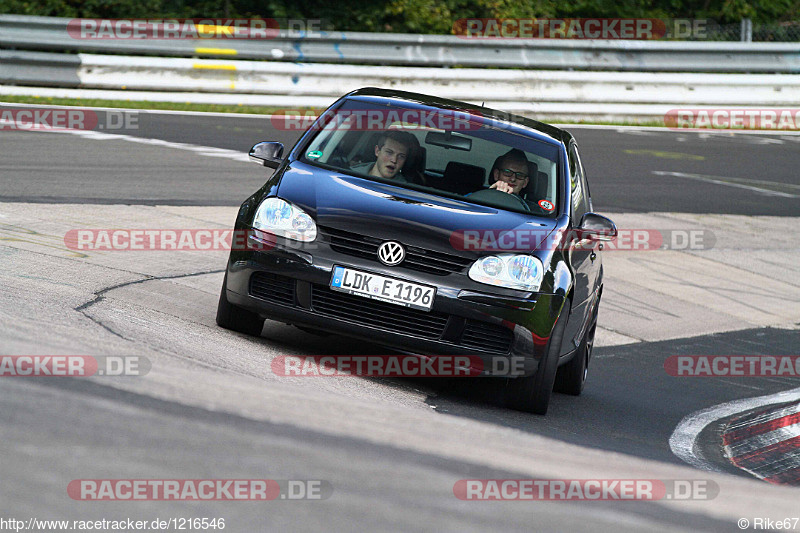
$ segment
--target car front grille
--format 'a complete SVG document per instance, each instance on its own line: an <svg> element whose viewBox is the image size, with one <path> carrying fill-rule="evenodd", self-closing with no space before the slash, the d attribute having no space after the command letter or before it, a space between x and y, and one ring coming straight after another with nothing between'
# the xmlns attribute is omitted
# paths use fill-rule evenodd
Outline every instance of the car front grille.
<svg viewBox="0 0 800 533"><path fill-rule="evenodd" d="M460 342L462 346L478 349L488 352L501 354L505 354L509 352L514 338L512 331L505 326L491 323L468 319Z"/></svg>
<svg viewBox="0 0 800 533"><path fill-rule="evenodd" d="M249 292L252 296L275 303L291 306L295 304L295 280L287 277L267 272L260 271L253 274L250 279Z"/></svg>
<svg viewBox="0 0 800 533"><path fill-rule="evenodd" d="M449 315L433 311L427 312L335 291L325 286L312 284L312 309L319 314L390 331L427 339L438 340L443 332Z"/></svg>
<svg viewBox="0 0 800 533"><path fill-rule="evenodd" d="M406 258L400 266L413 270L439 275L444 275L461 272L472 263L472 259L412 246L406 246ZM377 254L378 246L386 240L327 227L320 227L320 232L325 235L332 249L337 252L378 262Z"/></svg>
<svg viewBox="0 0 800 533"><path fill-rule="evenodd" d="M450 315L435 311L428 312L370 299L333 290L327 286L318 284L311 284L311 308L316 314L427 340L441 340ZM510 351L513 340L513 332L504 326L466 318L463 334L455 343L467 349L475 349L490 353L506 354ZM288 277L268 272L261 271L253 273L249 282L249 293L253 296L277 304L288 306L297 306L296 296L296 281Z"/></svg>

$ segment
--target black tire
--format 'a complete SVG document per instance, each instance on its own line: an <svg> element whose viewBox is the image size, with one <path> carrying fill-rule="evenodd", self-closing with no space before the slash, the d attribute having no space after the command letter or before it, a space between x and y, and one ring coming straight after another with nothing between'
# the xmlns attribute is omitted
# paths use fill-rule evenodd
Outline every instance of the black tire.
<svg viewBox="0 0 800 533"><path fill-rule="evenodd" d="M541 415L545 415L548 409L553 390L555 380L562 341L570 308L570 301L567 299L555 326L549 342L547 354L534 375L526 377L512 379L507 387L506 396L509 407L518 410Z"/></svg>
<svg viewBox="0 0 800 533"><path fill-rule="evenodd" d="M231 304L227 299L226 291L227 281L227 272L226 274L223 283L219 300L216 318L216 322L218 326L237 332L255 336L260 336L263 329L265 319L261 318L258 314L254 313Z"/></svg>
<svg viewBox="0 0 800 533"><path fill-rule="evenodd" d="M553 391L575 396L579 396L583 391L588 374L588 368L591 358L596 329L599 305L598 301L587 329L575 355L566 365L561 366L558 370Z"/></svg>

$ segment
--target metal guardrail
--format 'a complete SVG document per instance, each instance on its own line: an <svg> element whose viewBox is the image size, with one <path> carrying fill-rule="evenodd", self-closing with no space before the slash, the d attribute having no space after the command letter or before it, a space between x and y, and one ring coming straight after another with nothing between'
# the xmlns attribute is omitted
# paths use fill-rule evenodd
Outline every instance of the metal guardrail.
<svg viewBox="0 0 800 533"><path fill-rule="evenodd" d="M149 100L290 107L304 106L325 107L342 95L356 88L367 86L388 87L479 103L484 102L490 107L540 118L612 120L660 120L669 109L701 107L795 107L800 99L800 76L780 74L738 74L559 71L513 69L493 70L466 68L459 69L357 65L308 64L281 62L144 57L86 54L56 54L41 52L0 50L0 85L0 94L32 94L84 98ZM42 90L46 86L73 88L71 93L57 93L66 89Z"/></svg>
<svg viewBox="0 0 800 533"><path fill-rule="evenodd" d="M0 83L7 83L17 85L52 86L57 87L78 87L81 83L78 73L81 63L79 55L36 52L16 51L9 51L0 49Z"/></svg>
<svg viewBox="0 0 800 533"><path fill-rule="evenodd" d="M300 106L325 107L341 95L359 87L378 86L438 95L548 120L658 121L672 108L796 106L800 99L800 57L800 44L697 42L523 40L482 42L450 36L424 36L349 33L301 39L283 33L270 41L156 40L77 40L67 33L67 19L0 15L0 94L22 94L73 98L124 99L295 107ZM114 53L82 53L86 50Z"/></svg>
<svg viewBox="0 0 800 533"><path fill-rule="evenodd" d="M312 66L293 63L134 57L80 54L81 64L76 72L83 88L116 89L124 86L129 90L174 91L254 94L323 96L336 97L358 87L368 86L391 87L461 100L488 100L508 102L654 103L720 105L745 105L757 102L761 105L796 105L800 100L800 76L729 74L605 72L527 70L443 69L320 64Z"/></svg>
<svg viewBox="0 0 800 533"><path fill-rule="evenodd" d="M212 39L178 40L133 39L129 40L82 40L71 37L67 31L68 18L34 17L0 14L0 48L22 50L82 52L177 57L220 57L295 62L441 67L452 66L568 70L601 70L651 72L711 72L800 73L800 43L679 42L675 41L611 41L536 39L483 40L441 35L380 34L351 32L339 32L303 37L282 30L276 38L268 40L220 40Z"/></svg>

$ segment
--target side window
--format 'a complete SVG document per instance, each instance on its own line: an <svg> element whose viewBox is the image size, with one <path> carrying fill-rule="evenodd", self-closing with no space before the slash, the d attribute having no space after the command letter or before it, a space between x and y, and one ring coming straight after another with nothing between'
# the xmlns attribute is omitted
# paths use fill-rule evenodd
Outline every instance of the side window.
<svg viewBox="0 0 800 533"><path fill-rule="evenodd" d="M585 181L582 168L575 143L570 144L568 155L569 159L571 192L570 196L571 208L574 223L578 223L584 214L588 211L587 194L585 187Z"/></svg>
<svg viewBox="0 0 800 533"><path fill-rule="evenodd" d="M586 208L588 211L592 211L593 209L590 190L587 177L580 156L578 152L577 146L575 146L576 155L578 163L578 167L581 178L581 182L583 186Z"/></svg>

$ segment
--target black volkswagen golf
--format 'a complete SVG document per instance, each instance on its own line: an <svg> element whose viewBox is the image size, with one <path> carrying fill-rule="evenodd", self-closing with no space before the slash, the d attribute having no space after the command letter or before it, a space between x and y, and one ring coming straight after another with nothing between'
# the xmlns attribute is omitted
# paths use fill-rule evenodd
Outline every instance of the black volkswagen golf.
<svg viewBox="0 0 800 533"><path fill-rule="evenodd" d="M603 283L602 242L617 235L613 221L594 213L576 142L567 131L532 120L469 104L420 94L369 88L346 94L315 120L286 156L280 143L260 142L251 149L250 159L276 170L263 187L241 204L235 224L236 234L246 236L246 246L234 247L230 256L216 314L219 326L258 336L266 318L360 338L425 358L439 354L467 354L484 362L481 373L505 379L504 395L510 407L545 415L553 389L578 396L583 388L591 355ZM513 378L496 370L514 368Z"/></svg>

